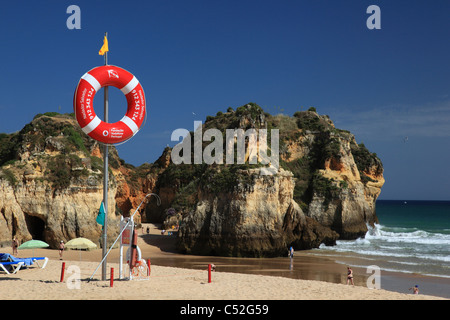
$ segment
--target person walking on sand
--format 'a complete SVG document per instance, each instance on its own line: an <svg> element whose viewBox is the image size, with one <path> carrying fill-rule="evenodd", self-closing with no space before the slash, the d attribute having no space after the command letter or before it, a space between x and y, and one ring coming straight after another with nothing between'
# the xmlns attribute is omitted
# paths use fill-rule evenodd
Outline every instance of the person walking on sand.
<svg viewBox="0 0 450 320"><path fill-rule="evenodd" d="M61 240L60 243L59 248L59 252L60 260L62 260L63 253L65 246L63 240Z"/></svg>
<svg viewBox="0 0 450 320"><path fill-rule="evenodd" d="M352 285L354 285L353 278L353 272L351 268L349 267L347 267L347 285L348 285L350 281Z"/></svg>
<svg viewBox="0 0 450 320"><path fill-rule="evenodd" d="M18 242L16 238L17 237L13 237L12 242L12 249L13 253L11 254L16 255L18 254Z"/></svg>

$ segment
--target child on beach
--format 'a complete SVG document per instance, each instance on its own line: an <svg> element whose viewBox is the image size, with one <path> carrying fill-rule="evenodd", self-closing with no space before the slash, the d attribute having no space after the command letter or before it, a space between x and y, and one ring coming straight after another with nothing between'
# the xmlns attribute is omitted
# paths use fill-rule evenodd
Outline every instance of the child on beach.
<svg viewBox="0 0 450 320"><path fill-rule="evenodd" d="M413 290L413 294L419 294L419 289L418 285L415 285L413 288L409 288L409 290Z"/></svg>

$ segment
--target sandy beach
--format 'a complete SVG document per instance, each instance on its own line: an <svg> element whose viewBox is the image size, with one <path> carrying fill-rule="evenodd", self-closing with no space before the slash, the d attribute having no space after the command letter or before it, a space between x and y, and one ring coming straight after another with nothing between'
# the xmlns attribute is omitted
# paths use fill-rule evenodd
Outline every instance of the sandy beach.
<svg viewBox="0 0 450 320"><path fill-rule="evenodd" d="M161 265L158 261L174 261L175 257L187 258L171 251L172 242L167 240L167 235L162 236L159 230L152 225L150 234L141 234L138 243L144 259L151 259L151 274L147 280L119 280L118 249L113 249L108 259L108 274L106 282L101 280L101 267L96 273L91 281L87 282L101 261L101 249L86 251L66 250L61 261L57 250L43 249L34 249L34 256L45 256L50 259L44 270L35 265L19 271L15 274L0 273L0 300L31 300L35 299L54 300L126 300L130 299L161 300L434 300L443 298L421 294L417 295L387 291L382 289L369 289L360 281L356 281L355 286L324 281L295 279L277 276L226 272L225 264L217 263L214 257L205 257L201 260L191 259L196 264L196 268L184 268ZM208 280L207 259L217 265L217 271L211 273L211 284ZM32 254L31 250L19 251L19 257L28 257ZM114 267L114 280L112 288L110 284L110 269ZM64 281L60 282L63 261L65 265ZM10 248L1 248L2 252L12 253ZM79 272L81 281L77 281Z"/></svg>

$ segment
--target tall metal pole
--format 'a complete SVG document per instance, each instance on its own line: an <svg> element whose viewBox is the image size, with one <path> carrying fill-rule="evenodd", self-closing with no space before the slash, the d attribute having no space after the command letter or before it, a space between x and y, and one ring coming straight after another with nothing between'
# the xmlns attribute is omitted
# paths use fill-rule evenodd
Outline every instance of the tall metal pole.
<svg viewBox="0 0 450 320"><path fill-rule="evenodd" d="M103 236L102 255L103 259L102 270L102 279L103 281L107 279L107 258L106 260L107 252L107 220L108 214L108 181L109 175L108 164L109 160L108 155L108 144L104 144L104 171L103 194L103 201L105 213L105 216L103 230ZM108 103L109 105L108 96L108 86L104 86L104 122L108 123ZM106 51L104 55L105 59L105 67L108 63L108 57L107 59L108 52ZM107 32L105 32L105 36L107 39Z"/></svg>

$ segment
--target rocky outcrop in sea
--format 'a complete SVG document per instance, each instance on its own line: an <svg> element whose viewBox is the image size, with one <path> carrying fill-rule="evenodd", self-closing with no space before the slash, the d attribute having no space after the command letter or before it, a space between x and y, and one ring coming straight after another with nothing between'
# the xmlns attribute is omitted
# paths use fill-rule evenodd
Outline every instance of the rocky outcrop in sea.
<svg viewBox="0 0 450 320"><path fill-rule="evenodd" d="M354 136L349 131L337 129L328 116L321 116L313 109L295 113L293 117L282 115L273 116L266 113L256 104L249 104L225 113L219 113L214 117L209 117L203 126L203 133L210 128L217 128L221 131L237 128L260 130L279 129L279 141L280 167L275 175L262 175L261 170L268 166L244 164L199 165L170 163L167 169L160 176L157 186L161 190L170 190L173 199L170 204L177 211L177 215L166 217L166 227L179 223L178 246L179 251L193 254L256 257L285 255L289 246L299 249L317 248L322 242L331 245L338 239L354 239L365 236L368 226L377 222L375 203L384 183L382 163L374 153L369 152L363 144L357 144Z"/></svg>

